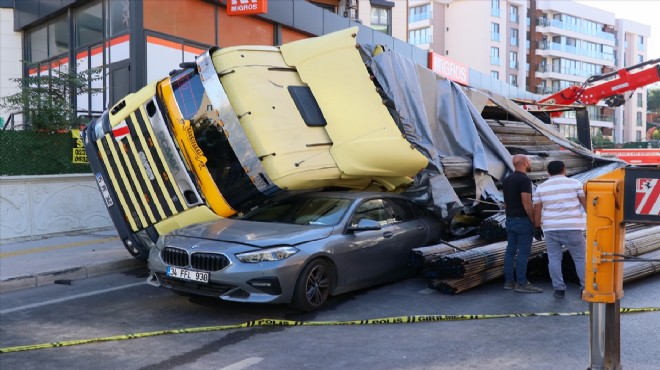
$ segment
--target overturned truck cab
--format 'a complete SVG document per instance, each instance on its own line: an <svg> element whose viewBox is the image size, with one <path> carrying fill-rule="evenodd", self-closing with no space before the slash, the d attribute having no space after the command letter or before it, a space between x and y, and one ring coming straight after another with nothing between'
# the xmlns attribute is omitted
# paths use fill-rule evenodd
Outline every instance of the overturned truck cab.
<svg viewBox="0 0 660 370"><path fill-rule="evenodd" d="M412 182L412 178L427 166L428 159L404 137L378 92L360 55L355 39L357 30L353 28L316 38L302 40L279 47L243 46L208 50L192 63L184 63L167 77L127 96L90 124L83 133L83 140L93 172L112 220L125 246L134 257L145 261L158 237L181 227L248 211L272 196L287 190L320 189L328 187L363 190L375 184L379 189L392 190Z"/></svg>

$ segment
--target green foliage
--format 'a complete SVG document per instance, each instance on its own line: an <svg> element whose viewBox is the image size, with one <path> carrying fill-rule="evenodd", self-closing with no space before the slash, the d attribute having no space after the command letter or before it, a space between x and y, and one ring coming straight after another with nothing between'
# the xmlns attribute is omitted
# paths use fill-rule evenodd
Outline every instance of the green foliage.
<svg viewBox="0 0 660 370"><path fill-rule="evenodd" d="M21 89L18 93L5 97L0 98L0 107L11 112L23 112L23 121L35 130L39 131L60 130L76 127L76 112L69 102L80 94L89 94L94 95L102 92L103 88L90 88L90 82L102 79L101 68L92 69L81 72L72 71L66 68L60 68L43 74L10 79L14 83Z"/></svg>
<svg viewBox="0 0 660 370"><path fill-rule="evenodd" d="M653 89L648 89L647 92L647 111L650 112L660 112L660 88L655 88Z"/></svg>
<svg viewBox="0 0 660 370"><path fill-rule="evenodd" d="M38 132L22 130L18 131L8 130L0 130L0 175L5 176L34 175L46 175L80 173L91 173L89 164L72 163L73 148L76 144L71 132L60 133L50 132Z"/></svg>
<svg viewBox="0 0 660 370"><path fill-rule="evenodd" d="M660 140L660 130L656 129L653 133L652 135L652 139L655 140Z"/></svg>
<svg viewBox="0 0 660 370"><path fill-rule="evenodd" d="M599 130L592 138L592 145L594 149L603 148L613 148L615 147L614 143L610 140L606 138L604 138L601 131Z"/></svg>

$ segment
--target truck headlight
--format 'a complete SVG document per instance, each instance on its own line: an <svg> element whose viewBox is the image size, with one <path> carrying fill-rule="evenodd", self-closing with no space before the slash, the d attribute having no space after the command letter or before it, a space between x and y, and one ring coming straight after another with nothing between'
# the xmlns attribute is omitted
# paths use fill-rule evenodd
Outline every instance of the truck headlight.
<svg viewBox="0 0 660 370"><path fill-rule="evenodd" d="M265 249L257 251L248 252L235 254L239 261L246 263L258 263L268 261L276 261L283 260L299 252L299 250L293 247L277 247Z"/></svg>

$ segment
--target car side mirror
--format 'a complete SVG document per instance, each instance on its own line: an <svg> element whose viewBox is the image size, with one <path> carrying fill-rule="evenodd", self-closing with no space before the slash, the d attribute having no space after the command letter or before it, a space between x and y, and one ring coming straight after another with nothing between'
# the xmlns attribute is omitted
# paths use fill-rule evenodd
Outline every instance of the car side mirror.
<svg viewBox="0 0 660 370"><path fill-rule="evenodd" d="M352 226L347 229L350 231L358 231L375 230L379 230L382 228L380 223L378 221L367 219L361 219L357 224L356 226Z"/></svg>

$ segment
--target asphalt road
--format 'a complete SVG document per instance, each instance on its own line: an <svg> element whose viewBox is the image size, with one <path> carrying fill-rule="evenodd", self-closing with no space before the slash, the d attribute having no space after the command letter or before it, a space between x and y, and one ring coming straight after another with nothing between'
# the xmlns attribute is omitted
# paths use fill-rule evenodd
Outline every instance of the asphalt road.
<svg viewBox="0 0 660 370"><path fill-rule="evenodd" d="M344 321L415 315L495 315L557 312L574 314L588 310L588 304L580 300L575 286L570 286L564 301L553 298L549 280L535 280L547 290L542 294L524 294L501 290L500 280L454 296L445 295L427 289L423 278L414 278L334 298L326 308L314 313L300 313L280 305L253 305L221 302L212 299L180 296L166 290L145 285L146 271L138 270L122 274L113 274L34 288L0 295L0 351L12 347L66 341L80 341L113 337L106 341L7 353L0 353L0 369L233 369L579 369L589 367L589 317L582 315L554 316L534 316L380 325L288 326L254 327L180 334L162 332L168 330L230 325L266 318L300 321ZM657 337L660 332L660 311L621 315L621 352L623 369L660 369L660 348ZM660 306L660 280L657 276L626 285L621 307ZM161 333L157 335L131 339L127 334Z"/></svg>

